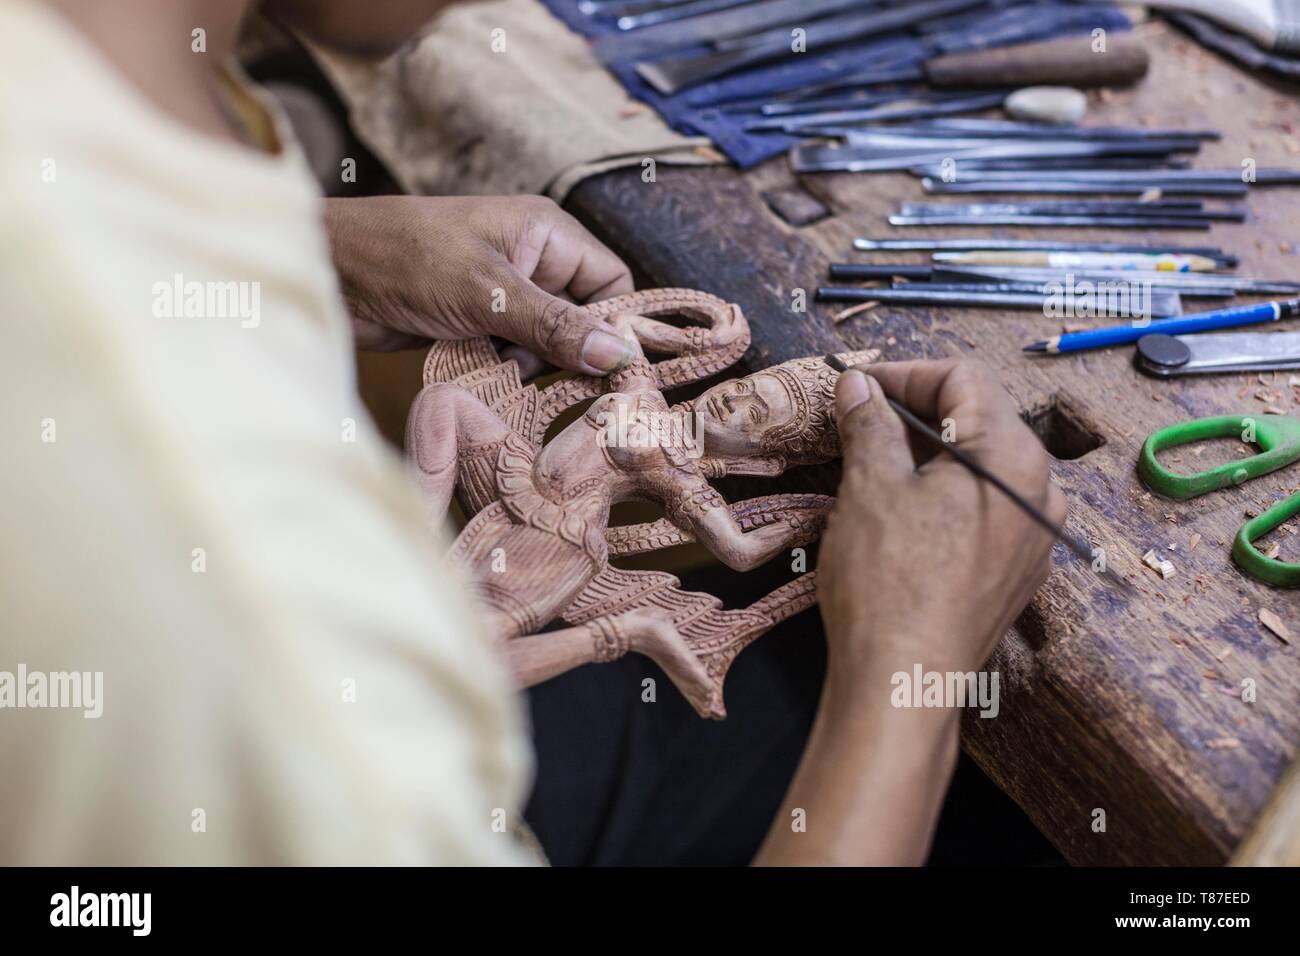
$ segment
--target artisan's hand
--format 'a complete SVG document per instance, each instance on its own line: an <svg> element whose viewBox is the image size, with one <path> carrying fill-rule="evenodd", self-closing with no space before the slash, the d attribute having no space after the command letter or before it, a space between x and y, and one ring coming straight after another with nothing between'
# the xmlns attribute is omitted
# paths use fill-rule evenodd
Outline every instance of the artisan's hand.
<svg viewBox="0 0 1300 956"><path fill-rule="evenodd" d="M954 428L957 444L1057 521L1064 520L1064 499L1050 483L1047 456L989 370L968 362L916 362L876 366L842 375L837 390L838 417L844 448L844 476L819 555L818 588L829 648L827 678L817 718L798 771L756 862L762 864L919 864L925 860L945 790L956 762L959 711L952 707L915 708L893 707L894 673L976 671L1048 572L1052 538L1004 497L941 451L918 461L908 429L884 400L886 394L929 421Z"/></svg>
<svg viewBox="0 0 1300 956"><path fill-rule="evenodd" d="M462 339L485 334L498 336L557 366L589 374L604 374L624 364L632 356L624 337L574 303L592 301L634 291L629 270L618 258L550 200L532 196L511 197L385 197L327 200L325 218L359 346L375 349L409 348L425 339Z"/></svg>
<svg viewBox="0 0 1300 956"><path fill-rule="evenodd" d="M958 446L1059 523L1065 519L1065 499L1050 481L1048 456L988 367L969 361L888 363L843 375L837 389L837 404L844 451L844 479L823 540L818 572L820 602L826 623L833 668L853 677L894 672L920 663L926 670L967 671L978 668L1048 574L1052 537L999 491L977 478L950 456L930 447L930 458L917 468L914 437L884 399L886 394L942 430L947 427Z"/></svg>

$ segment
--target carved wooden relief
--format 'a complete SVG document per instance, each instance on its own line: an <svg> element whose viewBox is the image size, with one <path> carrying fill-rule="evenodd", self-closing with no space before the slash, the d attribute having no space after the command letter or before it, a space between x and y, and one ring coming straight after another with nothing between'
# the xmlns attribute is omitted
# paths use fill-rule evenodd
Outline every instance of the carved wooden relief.
<svg viewBox="0 0 1300 956"><path fill-rule="evenodd" d="M669 406L663 391L715 376L735 363L749 346L749 328L739 307L695 290L661 289L620 296L589 307L638 343L641 357L609 378L574 376L541 388L521 382L516 361L502 361L487 338L436 343L425 362L425 387L412 406L406 442L433 517L443 516L453 494L469 520L452 548L452 559L467 569L521 686L530 686L581 664L614 660L633 650L654 658L703 717L723 718L722 686L729 664L748 643L815 601L812 573L804 574L746 609L727 609L712 595L684 591L671 573L612 568L609 560L697 540L729 567L746 571L818 537L833 498L782 493L728 504L710 482L724 475L779 476L787 467L829 461L840 454L834 419L834 372L818 358L791 361L742 378L721 381L692 401ZM667 518L640 525L609 528L610 507L628 499L662 504ZM567 408L590 401L584 414L546 441L547 429ZM875 351L843 354L849 365L876 361ZM542 634L538 632L556 620L571 626ZM683 326L663 320L671 315L686 320Z"/></svg>

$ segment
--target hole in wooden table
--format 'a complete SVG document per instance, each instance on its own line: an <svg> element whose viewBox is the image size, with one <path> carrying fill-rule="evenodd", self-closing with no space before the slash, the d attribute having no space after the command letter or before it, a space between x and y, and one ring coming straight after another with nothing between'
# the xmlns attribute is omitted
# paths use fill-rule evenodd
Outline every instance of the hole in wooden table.
<svg viewBox="0 0 1300 956"><path fill-rule="evenodd" d="M1038 436L1050 454L1058 460L1077 460L1105 444L1105 438L1088 425L1079 413L1057 397L1053 397L1046 406L1031 410L1023 415L1024 420Z"/></svg>

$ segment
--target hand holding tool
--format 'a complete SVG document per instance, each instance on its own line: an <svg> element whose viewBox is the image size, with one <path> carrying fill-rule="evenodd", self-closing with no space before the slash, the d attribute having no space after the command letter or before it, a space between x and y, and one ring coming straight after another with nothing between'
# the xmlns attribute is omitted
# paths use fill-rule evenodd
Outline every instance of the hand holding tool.
<svg viewBox="0 0 1300 956"><path fill-rule="evenodd" d="M1057 524L1002 480L990 472L980 463L957 447L956 442L947 442L932 428L905 406L886 395L885 400L907 426L947 453L968 470L1000 491L1036 523L1066 545L1080 558L1091 563L1094 556L1091 546L1073 535L1063 527ZM1106 565L1100 573L1113 586L1131 594L1132 587ZM850 369L835 354L828 354L823 359L829 366L842 374Z"/></svg>

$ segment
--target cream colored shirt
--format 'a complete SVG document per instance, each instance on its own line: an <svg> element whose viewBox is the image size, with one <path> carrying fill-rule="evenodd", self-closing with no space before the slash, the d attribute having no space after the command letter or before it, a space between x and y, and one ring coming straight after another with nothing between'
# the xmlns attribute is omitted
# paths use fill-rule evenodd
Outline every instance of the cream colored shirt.
<svg viewBox="0 0 1300 956"><path fill-rule="evenodd" d="M355 389L349 329L330 263L317 190L292 143L274 157L189 132L151 108L71 27L29 0L0 0L0 733L0 864L513 863L531 860L512 837L530 773L522 716L501 661L479 629L457 575L442 562L405 469L372 427Z"/></svg>

